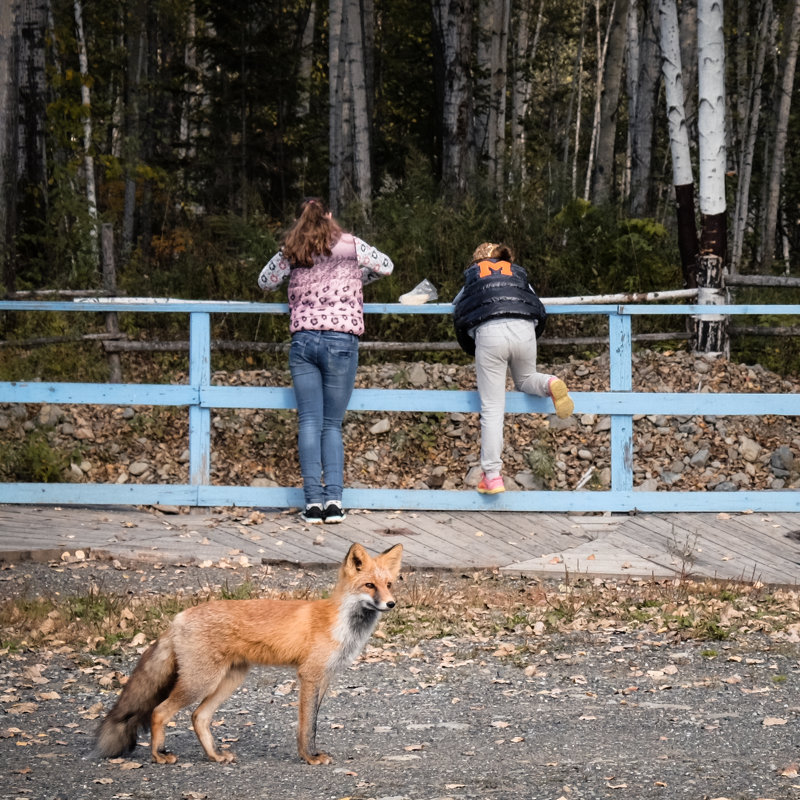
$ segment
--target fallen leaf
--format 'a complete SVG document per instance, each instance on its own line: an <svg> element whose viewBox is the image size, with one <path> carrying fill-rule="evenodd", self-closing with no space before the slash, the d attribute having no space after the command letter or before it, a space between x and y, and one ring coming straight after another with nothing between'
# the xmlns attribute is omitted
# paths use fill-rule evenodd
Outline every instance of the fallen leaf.
<svg viewBox="0 0 800 800"><path fill-rule="evenodd" d="M7 708L6 712L13 715L26 714L33 713L38 707L37 703L29 702L25 702L21 703L18 703Z"/></svg>

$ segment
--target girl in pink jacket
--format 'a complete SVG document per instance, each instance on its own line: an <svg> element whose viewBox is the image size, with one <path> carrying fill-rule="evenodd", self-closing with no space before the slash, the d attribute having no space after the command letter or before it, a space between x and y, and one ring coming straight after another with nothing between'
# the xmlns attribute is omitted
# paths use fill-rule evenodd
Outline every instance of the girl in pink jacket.
<svg viewBox="0 0 800 800"><path fill-rule="evenodd" d="M343 231L320 198L312 197L301 201L296 220L284 236L282 248L264 267L257 280L264 291L276 290L288 278L291 341L289 361L298 411L298 448L306 505L300 516L310 524L341 522L346 517L342 504L344 458L341 426L353 388L358 362L358 340L364 329L362 285L392 273L393 263L387 256L351 234Z"/></svg>

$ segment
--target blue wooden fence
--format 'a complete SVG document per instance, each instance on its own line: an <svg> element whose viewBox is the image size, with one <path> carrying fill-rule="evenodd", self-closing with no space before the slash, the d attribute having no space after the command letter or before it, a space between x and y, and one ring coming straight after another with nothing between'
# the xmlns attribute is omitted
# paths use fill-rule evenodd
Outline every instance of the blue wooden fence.
<svg viewBox="0 0 800 800"><path fill-rule="evenodd" d="M547 308L551 314L604 315L608 318L610 357L609 392L572 392L576 412L611 416L611 487L601 491L519 491L484 497L475 491L368 489L345 488L343 502L349 508L578 512L607 511L800 511L800 494L797 490L720 492L638 491L633 488L633 415L800 415L800 396L792 394L677 393L632 392L632 317L639 315L800 315L800 305L753 306L749 305L563 305ZM286 304L144 299L132 300L62 302L0 301L0 311L115 312L184 313L189 315L189 381L186 385L110 384L56 382L0 382L0 403L31 403L188 406L189 422L190 484L0 483L0 502L91 505L170 504L196 506L296 507L302 504L302 489L286 487L272 488L212 485L210 479L211 447L211 409L228 408L291 409L295 406L292 388L270 387L218 386L211 384L211 314L285 314ZM479 400L475 391L355 389L349 408L363 411L478 412ZM451 304L411 306L396 304L365 304L366 314L451 314ZM551 400L513 392L507 398L508 413L552 413Z"/></svg>

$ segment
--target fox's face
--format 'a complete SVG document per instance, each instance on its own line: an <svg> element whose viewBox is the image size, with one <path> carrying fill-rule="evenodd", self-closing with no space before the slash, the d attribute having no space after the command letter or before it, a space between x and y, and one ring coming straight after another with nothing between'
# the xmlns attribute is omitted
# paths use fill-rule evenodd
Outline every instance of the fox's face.
<svg viewBox="0 0 800 800"><path fill-rule="evenodd" d="M363 608L380 612L388 611L395 606L395 599L392 593L392 586L399 573L402 555L402 545L396 545L373 559L361 545L353 544L342 566L344 576L350 584L350 593L357 595Z"/></svg>
<svg viewBox="0 0 800 800"><path fill-rule="evenodd" d="M362 605L366 608L370 608L382 612L389 610L395 606L395 600L391 592L392 583L391 576L380 574L376 572L369 576L364 576L366 579L359 588L359 593L362 599Z"/></svg>

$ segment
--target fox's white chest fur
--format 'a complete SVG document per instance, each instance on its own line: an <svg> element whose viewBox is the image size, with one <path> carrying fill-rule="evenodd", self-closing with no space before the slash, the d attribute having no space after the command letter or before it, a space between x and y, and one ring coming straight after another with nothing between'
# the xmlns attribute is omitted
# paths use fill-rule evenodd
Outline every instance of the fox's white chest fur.
<svg viewBox="0 0 800 800"><path fill-rule="evenodd" d="M328 663L328 670L332 672L349 665L361 652L372 634L377 624L380 612L375 609L364 607L362 600L359 596L353 595L344 600L341 605L336 624L333 630L333 637L338 643L338 647L334 650Z"/></svg>

